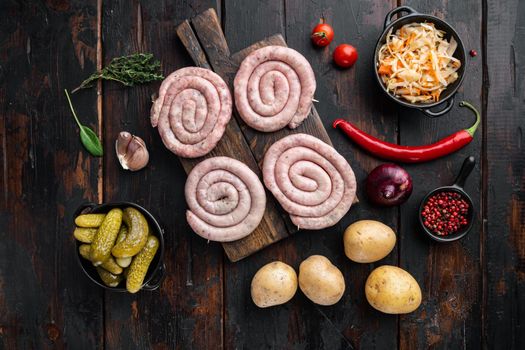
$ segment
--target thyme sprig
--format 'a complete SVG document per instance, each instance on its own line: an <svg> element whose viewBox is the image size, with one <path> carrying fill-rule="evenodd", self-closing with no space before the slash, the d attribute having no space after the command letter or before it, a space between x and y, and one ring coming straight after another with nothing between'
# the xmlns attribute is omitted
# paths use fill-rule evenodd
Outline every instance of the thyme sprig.
<svg viewBox="0 0 525 350"><path fill-rule="evenodd" d="M76 88L72 92L74 93L80 89L92 87L98 79L113 80L121 83L126 86L131 86L148 83L153 81L160 80L164 78L160 70L160 62L154 59L153 54L149 53L136 53L131 55L113 58L109 64L100 71L94 73L85 80Z"/></svg>

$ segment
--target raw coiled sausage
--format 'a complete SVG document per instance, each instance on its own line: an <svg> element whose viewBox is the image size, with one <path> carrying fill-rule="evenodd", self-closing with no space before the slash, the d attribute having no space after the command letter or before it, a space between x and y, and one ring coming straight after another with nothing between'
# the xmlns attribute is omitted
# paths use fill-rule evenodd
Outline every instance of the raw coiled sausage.
<svg viewBox="0 0 525 350"><path fill-rule="evenodd" d="M260 131L269 132L279 130L287 125L292 129L297 127L309 115L316 86L315 76L309 62L298 52L290 48L279 46L266 46L251 53L243 60L234 80L234 87L235 103L238 111L243 120L251 127Z"/></svg>
<svg viewBox="0 0 525 350"><path fill-rule="evenodd" d="M281 205L290 215L292 222L300 228L316 230L335 225L348 212L355 197L356 189L356 183L355 176L348 162L332 147L313 136L305 134L295 134L283 138L272 145L265 154L263 168L263 177L266 187L270 190Z"/></svg>
<svg viewBox="0 0 525 350"><path fill-rule="evenodd" d="M186 67L178 70L169 75L163 82L159 90L159 95L151 109L151 123L153 127L158 127L159 133L165 146L171 151L179 156L187 158L194 158L202 156L210 152L220 140L231 117L232 105L232 100L230 92L225 82L215 73L207 69L196 67Z"/></svg>
<svg viewBox="0 0 525 350"><path fill-rule="evenodd" d="M225 242L237 240L250 234L258 225L263 217L266 204L266 197L264 188L258 177L248 166L237 160L227 157L213 157L205 160L198 164L189 174L185 187L185 196L189 209L186 214L188 223L197 234L209 240Z"/></svg>

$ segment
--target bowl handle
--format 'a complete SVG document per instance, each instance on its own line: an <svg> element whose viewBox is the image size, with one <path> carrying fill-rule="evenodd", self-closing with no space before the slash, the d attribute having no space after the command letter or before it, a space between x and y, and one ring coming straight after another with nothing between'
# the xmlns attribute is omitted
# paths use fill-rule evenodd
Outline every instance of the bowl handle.
<svg viewBox="0 0 525 350"><path fill-rule="evenodd" d="M404 11L404 12L408 12L408 14L413 14L418 13L417 11L412 8L408 6L401 6L392 10L386 15L384 24L384 28L385 28L391 23L392 19L393 16L398 13Z"/></svg>
<svg viewBox="0 0 525 350"><path fill-rule="evenodd" d="M458 187L463 188L466 180L474 168L474 167L476 163L475 158L472 156L468 156L464 161L460 171L457 177L454 182L454 186Z"/></svg>
<svg viewBox="0 0 525 350"><path fill-rule="evenodd" d="M437 112L434 112L429 109L431 108L420 108L421 111L429 117L432 118L441 116L449 112L453 106L454 102L454 97L451 97L447 102L447 104L445 108Z"/></svg>
<svg viewBox="0 0 525 350"><path fill-rule="evenodd" d="M75 218L81 214L84 210L89 209L90 209L90 212L95 206L96 208L97 204L92 202L87 202L82 204L76 209L76 210L73 215L74 219Z"/></svg>
<svg viewBox="0 0 525 350"><path fill-rule="evenodd" d="M158 289L162 283L166 275L166 268L164 263L162 263L154 274L149 282L143 285L141 289L151 291Z"/></svg>

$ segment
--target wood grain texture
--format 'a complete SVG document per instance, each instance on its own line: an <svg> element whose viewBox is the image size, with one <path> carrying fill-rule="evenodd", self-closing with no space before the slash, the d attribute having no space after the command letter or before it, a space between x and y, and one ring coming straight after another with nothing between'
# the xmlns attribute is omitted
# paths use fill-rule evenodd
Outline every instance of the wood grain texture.
<svg viewBox="0 0 525 350"><path fill-rule="evenodd" d="M227 15L225 25L226 36L233 47L241 48L263 37L281 30L289 46L304 54L314 69L318 86L314 97L321 102L315 106L335 147L350 163L359 179L358 196L362 199L337 226L317 232L302 232L247 259L240 265L227 266L226 281L226 326L225 343L227 348L240 348L249 346L274 348L341 349L376 347L381 348L392 348L397 346L397 317L382 315L369 307L363 294L364 282L373 266L352 263L344 255L342 244L342 233L345 227L355 220L369 218L383 221L395 229L397 225L397 209L376 210L368 203L362 190L362 181L368 172L380 163L354 147L343 135L331 128L331 122L338 117L346 117L364 127L375 128L389 141L396 142L397 116L391 106L375 103L373 93L363 95L362 91L379 91L376 86L366 57L372 55L374 44L368 37L377 37L381 32L381 25L391 5L379 5L363 12L367 5L365 1L341 6L337 1L329 1L322 4L298 1L286 1L286 3L273 2L269 4L256 3L240 6L238 2L226 3ZM282 260L297 269L301 261L313 254L323 254L342 270L347 282L347 291L341 301L334 307L320 307L313 304L299 291L294 299L285 306L268 310L260 310L251 303L249 292L249 282L259 267L273 260ZM323 49L312 48L309 37L310 31L323 14L340 36L334 44L345 42L353 42L362 56L355 69L345 70L334 69L331 63L331 47ZM396 264L397 256L395 252L382 262ZM264 338L253 337L261 328ZM241 25L246 18L250 18L247 29Z"/></svg>
<svg viewBox="0 0 525 350"><path fill-rule="evenodd" d="M414 1L325 1L157 0L151 1L7 0L0 3L0 113L0 345L0 349L136 349L261 349L272 348L295 349L458 349L525 349L523 321L525 317L524 152L524 34L525 4L520 0ZM151 52L162 61L164 74L194 63L177 37L177 24L211 7L216 9L232 54L264 38L278 44L280 32L289 46L303 53L313 66L317 78L316 108L334 146L351 164L358 179L359 202L337 226L317 232L301 232L236 263L229 262L218 244L204 242L185 224L183 192L185 168L163 145L156 130L149 126L150 95L158 90L158 83L129 89L112 83L100 83L100 96L95 89L81 91L72 96L79 118L104 137L105 160L90 157L79 142L78 133L62 91L73 88L96 68L118 56L138 51ZM435 121L389 102L376 85L370 65L374 46L387 11L404 3L444 18L457 29L467 49L477 49L478 57L468 59L467 76L456 100L466 99L483 109L483 127L469 146L455 154L430 163L405 166L414 178L415 191L409 201L398 209L377 208L369 204L362 186L368 172L379 163L330 126L333 118L344 117L370 133L387 141L413 145L431 142L472 123L473 115L459 107ZM130 200L146 206L165 228L167 277L160 290L132 295L106 293L86 279L77 266L72 235L72 214L82 201ZM257 309L250 299L250 280L262 265L279 259L298 269L300 262L311 254L323 254L344 272L347 290L336 307L314 306L300 291L288 304L268 309ZM454 244L436 245L422 238L414 217L422 195L434 187L452 182L464 158L473 153L479 162L466 187L476 203L477 215L474 229L467 238ZM362 290L369 271L382 264L399 265L413 274L423 289L423 304L415 313L403 316L383 315L369 307ZM380 219L398 232L398 247L385 259L374 264L354 264L343 255L342 233L348 224L359 219ZM113 151L114 141L120 130L127 130L146 139L152 159L147 169L134 174L120 169ZM360 57L354 69L338 70L331 63L331 53L336 45L345 41L357 47ZM335 42L327 48L317 49L310 45L309 32L322 15L335 27ZM226 136L248 145L239 127ZM209 62L196 51L193 56L201 65ZM191 45L205 45L196 35ZM103 35L97 45L98 21ZM97 15L97 3L102 4L102 13ZM264 148L259 140L252 147ZM252 167L259 168L252 155Z"/></svg>
<svg viewBox="0 0 525 350"><path fill-rule="evenodd" d="M525 32L525 3L521 1L494 2L486 1L485 6L486 24L485 58L486 146L487 157L484 166L487 187L484 218L486 222L485 262L486 276L485 284L486 302L484 317L484 334L487 348L521 349L525 348L525 333L523 329L523 320L525 316L525 154L524 150L525 110L525 86L523 82L525 77L525 43L523 39Z"/></svg>
<svg viewBox="0 0 525 350"><path fill-rule="evenodd" d="M193 61L195 65L202 68L211 69L211 67L207 60L206 55L199 42L191 26L190 22L186 18L182 23L178 25L176 30L178 38L179 38L189 54Z"/></svg>
<svg viewBox="0 0 525 350"><path fill-rule="evenodd" d="M97 171L100 160L89 155L79 142L78 129L69 110L63 91L75 87L78 82L77 77L88 74L95 69L96 21L96 6L79 1L65 3L30 1L3 1L0 5L0 63L0 186L0 349L40 349L63 348L74 343L79 350L101 348L103 336L103 309L102 292L79 272L72 232L72 214L81 202L97 199ZM73 102L83 123L97 130L96 93L91 91L73 96Z"/></svg>
<svg viewBox="0 0 525 350"><path fill-rule="evenodd" d="M481 348L481 319L482 293L480 261L480 248L484 238L481 233L481 183L480 170L482 131L478 129L476 136L470 144L461 150L448 156L428 163L406 166L414 181L414 191L408 202L401 206L400 215L401 248L400 255L400 266L410 272L420 284L423 294L423 303L417 311L400 318L400 347L405 349L438 348ZM420 230L417 221L417 212L422 198L431 190L440 186L452 184L465 158L472 155L476 158L477 165L469 178L465 189L472 197L476 213L474 225L470 234L460 241L449 244L439 244L429 241ZM457 94L454 108L444 116L432 119L418 111L399 108L400 144L407 145L427 144L473 124L475 118L469 110L457 106L460 100L467 100L481 110L482 57L480 53L476 58L468 57L466 78ZM481 42L481 31L471 29L481 27L481 4L478 0L457 2L406 1L402 3L413 7L419 12L432 14L445 20L456 29L463 41L467 52L471 49L479 50Z"/></svg>
<svg viewBox="0 0 525 350"><path fill-rule="evenodd" d="M338 130L332 129L331 124L335 118L342 117L358 125L371 134L380 135L382 139L391 142L397 142L397 113L391 104L378 98L379 90L373 78L373 71L370 62L375 46L375 38L380 36L382 23L386 14L394 5L388 2L378 3L371 7L368 1L349 2L343 5L337 1L326 2L321 6L312 3L305 7L301 1L287 1L287 42L306 54L309 60L315 68L319 88L315 98L320 101L316 107L335 147L351 164L358 180L358 194L360 201L339 224L328 232L328 237L322 242L312 242L311 246L330 245L326 242L329 238L334 245L342 245L342 233L349 224L360 219L375 219L383 222L397 231L398 219L398 208L378 209L369 202L364 191L364 179L373 168L382 163L365 153ZM351 262L340 250L331 248L329 257L342 261L340 266L347 281L348 295L333 313L331 320L341 333L357 348L394 348L397 344L397 317L380 314L368 305L363 292L366 279L373 268L385 264L398 264L397 248L386 259L374 264L359 264ZM317 49L310 44L309 33L323 15L333 24L336 35L334 41L329 48ZM357 48L360 56L355 66L347 70L336 69L332 62L331 52L341 43L350 43ZM305 248L298 247L299 252Z"/></svg>
<svg viewBox="0 0 525 350"><path fill-rule="evenodd" d="M135 202L150 210L165 230L166 250L164 260L166 264L166 278L158 291L129 295L105 293L105 344L108 349L161 348L215 348L222 343L222 253L219 245L209 244L195 235L188 226L185 219L184 186L186 176L177 158L164 147L156 129L152 128L149 122L150 96L158 90L158 83L129 89L113 83L104 83L105 146L107 151L104 167L105 201L123 200ZM191 63L175 34L175 24L185 18L216 4L212 1L201 1L192 8L179 5L175 7L168 1L131 2L107 2L104 6L103 20L105 64L114 57L137 52L152 52L162 63L162 69L165 75ZM113 149L116 137L123 129L144 138L150 153L150 163L144 170L134 173L121 169Z"/></svg>

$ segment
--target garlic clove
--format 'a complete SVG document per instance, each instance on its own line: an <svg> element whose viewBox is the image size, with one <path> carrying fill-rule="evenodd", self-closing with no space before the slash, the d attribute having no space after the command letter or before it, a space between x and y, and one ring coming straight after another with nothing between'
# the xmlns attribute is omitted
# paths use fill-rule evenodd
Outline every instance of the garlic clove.
<svg viewBox="0 0 525 350"><path fill-rule="evenodd" d="M146 147L144 142L140 137L134 136L128 147L128 154L131 154L130 158L128 159L127 164L131 171L139 170L143 168L148 164L149 160L149 153Z"/></svg>
<svg viewBox="0 0 525 350"><path fill-rule="evenodd" d="M121 132L117 138L115 146L118 159L122 167L127 170L136 171L145 167L149 161L149 153L144 141L140 137L133 135L128 132Z"/></svg>
<svg viewBox="0 0 525 350"><path fill-rule="evenodd" d="M128 132L123 131L125 132L120 132L117 139L115 144L116 152L119 161L122 167L127 170L128 169L126 157L127 157L127 149L132 139L132 135Z"/></svg>

